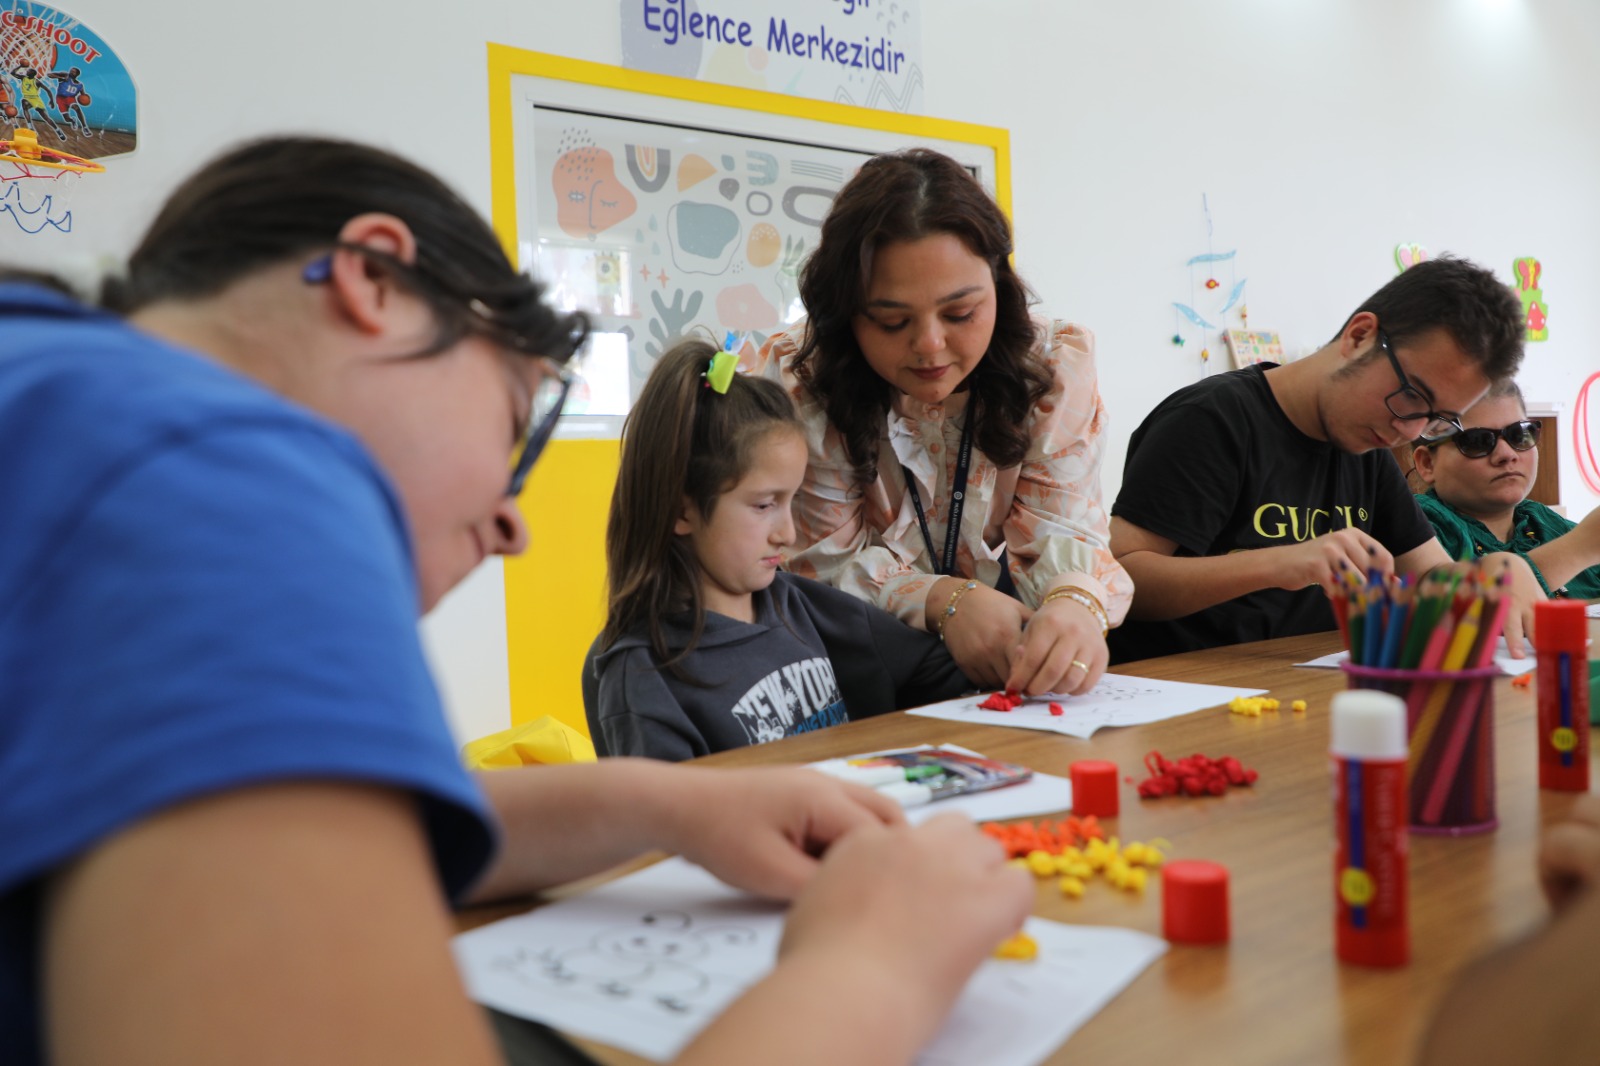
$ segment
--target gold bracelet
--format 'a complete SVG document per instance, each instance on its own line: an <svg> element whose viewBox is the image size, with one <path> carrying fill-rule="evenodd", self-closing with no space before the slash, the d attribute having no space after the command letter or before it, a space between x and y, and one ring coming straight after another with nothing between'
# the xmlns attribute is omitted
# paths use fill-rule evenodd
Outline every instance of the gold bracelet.
<svg viewBox="0 0 1600 1066"><path fill-rule="evenodd" d="M953 592L944 609L939 616L938 627L938 636L942 643L945 638L945 627L947 622L956 612L958 600L969 591L977 587L979 583L975 580L971 580Z"/></svg>
<svg viewBox="0 0 1600 1066"><path fill-rule="evenodd" d="M1102 638L1109 632L1109 617L1104 607L1094 595L1085 589L1075 586L1063 586L1050 592L1040 603L1041 609L1054 600L1063 598L1070 599L1089 611L1102 628Z"/></svg>

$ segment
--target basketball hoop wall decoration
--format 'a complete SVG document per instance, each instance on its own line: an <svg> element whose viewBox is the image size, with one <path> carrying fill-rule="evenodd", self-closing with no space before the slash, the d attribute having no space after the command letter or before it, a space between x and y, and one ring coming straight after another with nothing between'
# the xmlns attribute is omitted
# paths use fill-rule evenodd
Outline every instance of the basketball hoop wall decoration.
<svg viewBox="0 0 1600 1066"><path fill-rule="evenodd" d="M71 196L82 176L105 173L104 159L133 151L137 143L137 92L124 64L103 38L66 11L25 0L0 0L0 234L14 226L27 235L70 233L73 227Z"/></svg>

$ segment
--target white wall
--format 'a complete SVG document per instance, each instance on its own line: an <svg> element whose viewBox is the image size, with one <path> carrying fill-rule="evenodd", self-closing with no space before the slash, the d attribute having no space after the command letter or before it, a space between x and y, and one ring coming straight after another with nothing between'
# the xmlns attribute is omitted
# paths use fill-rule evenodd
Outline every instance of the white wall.
<svg viewBox="0 0 1600 1066"><path fill-rule="evenodd" d="M1084 321L1099 334L1102 388L1114 422L1105 480L1108 498L1118 485L1127 436L1156 401L1200 374L1196 350L1172 346L1173 302L1189 296L1188 257L1208 249L1201 193L1210 199L1214 251L1238 248L1237 277L1247 277L1251 328L1278 329L1292 352L1319 346L1363 298L1393 275L1392 247L1408 241L1480 260L1509 280L1511 259L1529 254L1542 260L1552 339L1532 346L1521 380L1530 400L1570 405L1582 378L1599 367L1600 309L1590 295L1600 290L1600 137L1600 6L1589 0L1154 0L1132 4L1073 0L922 0L927 113L1011 130L1019 265L1052 313ZM619 3L503 0L233 3L200 9L171 0L67 0L65 9L103 35L130 68L140 91L140 150L78 185L74 234L27 237L0 229L0 257L80 273L103 257L123 255L166 189L221 145L267 131L312 130L356 137L417 155L488 213L489 181L484 42L492 41L611 64L620 63ZM509 720L499 568L491 565L445 602L425 629L460 736L483 735ZM1559 443L1563 498L1574 517L1600 503L1578 480L1568 433Z"/></svg>
<svg viewBox="0 0 1600 1066"><path fill-rule="evenodd" d="M994 5L1020 20L1013 32L974 42L956 28L929 41L929 112L1008 126L1012 130L1020 266L1054 313L1081 318L1098 332L1103 388L1118 432L1104 483L1118 485L1125 437L1156 401L1199 374L1195 350L1172 346L1173 301L1189 294L1186 258L1207 248L1200 194L1209 198L1216 251L1237 248L1253 328L1279 329L1291 351L1323 344L1364 297L1394 275L1393 246L1409 241L1476 259L1510 281L1512 259L1531 254L1542 261L1552 339L1529 346L1521 381L1529 399L1570 404L1585 375L1600 368L1600 310L1588 296L1600 282L1595 244L1600 235L1600 5L1580 0L1232 0L1170 3L1014 3ZM1561 442L1562 498L1576 516L1600 501L1582 490L1566 434ZM1018 77L958 77L968 70L1028 72ZM955 20L962 4L938 2Z"/></svg>

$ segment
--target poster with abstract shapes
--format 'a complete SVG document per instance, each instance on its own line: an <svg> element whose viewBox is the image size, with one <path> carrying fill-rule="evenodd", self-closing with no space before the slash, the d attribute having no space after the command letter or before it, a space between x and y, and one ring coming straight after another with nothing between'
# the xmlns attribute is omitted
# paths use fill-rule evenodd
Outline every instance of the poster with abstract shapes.
<svg viewBox="0 0 1600 1066"><path fill-rule="evenodd" d="M618 396L636 396L657 357L688 333L719 341L732 331L744 345L760 346L771 333L804 317L797 295L797 273L839 188L870 154L720 131L534 107L535 269L561 307L587 312L600 336L598 347L620 354L607 366L592 353L580 371L587 380L568 404L574 414L619 415Z"/></svg>

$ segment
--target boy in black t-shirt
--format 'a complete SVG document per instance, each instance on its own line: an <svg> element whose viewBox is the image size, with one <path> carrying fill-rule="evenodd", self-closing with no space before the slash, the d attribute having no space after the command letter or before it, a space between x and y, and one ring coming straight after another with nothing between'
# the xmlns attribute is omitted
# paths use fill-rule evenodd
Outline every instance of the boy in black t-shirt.
<svg viewBox="0 0 1600 1066"><path fill-rule="evenodd" d="M1461 414L1496 380L1514 374L1522 356L1523 325L1520 303L1490 272L1463 260L1444 258L1423 262L1398 276L1363 303L1326 347L1290 365L1265 364L1212 377L1169 396L1131 437L1122 489L1112 509L1111 549L1135 580L1135 595L1128 622L1110 636L1113 662L1334 628L1324 593L1335 589L1341 564L1413 576L1450 561L1415 503L1388 448L1416 437L1458 432ZM1524 565L1515 570L1514 605L1506 636L1517 648L1539 588Z"/></svg>

